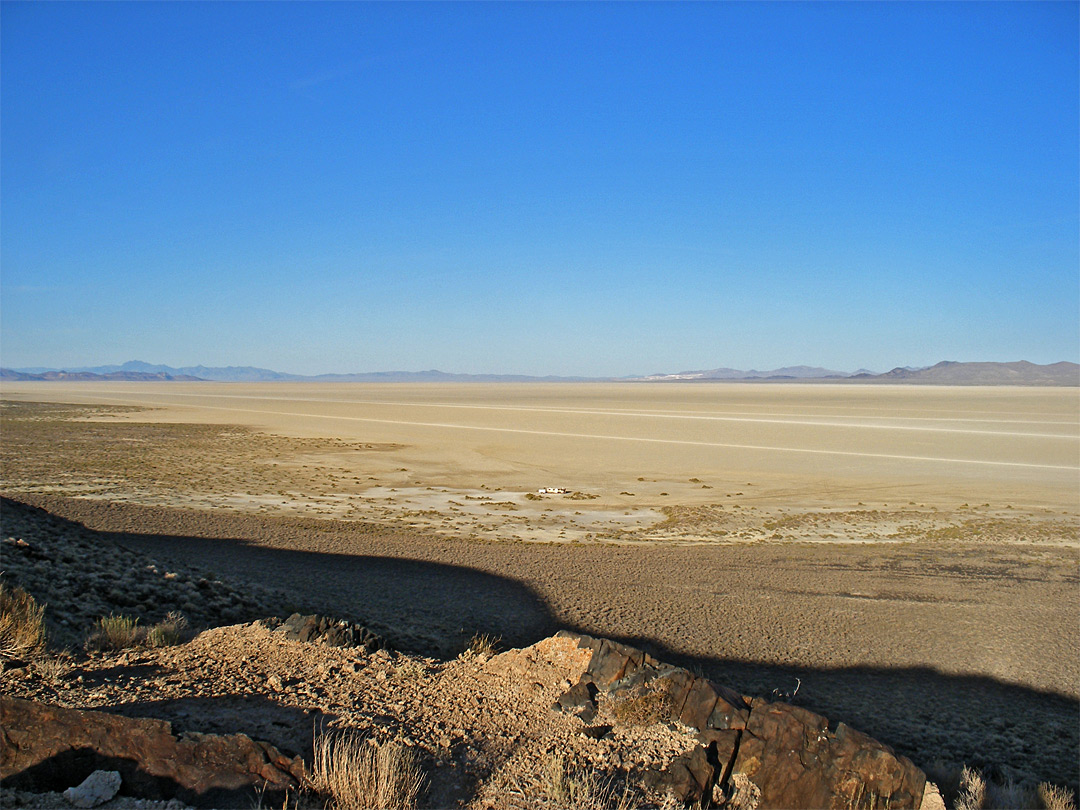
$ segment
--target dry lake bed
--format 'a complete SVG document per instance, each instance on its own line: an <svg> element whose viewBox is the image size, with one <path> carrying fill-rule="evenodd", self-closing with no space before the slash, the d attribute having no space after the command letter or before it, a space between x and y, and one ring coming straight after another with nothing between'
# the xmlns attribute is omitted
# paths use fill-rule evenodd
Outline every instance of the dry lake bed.
<svg viewBox="0 0 1080 810"><path fill-rule="evenodd" d="M802 682L801 704L873 734L927 765L935 759L1024 764L1018 772L1076 786L1080 684L1080 402L1075 389L797 384L376 384L68 383L5 383L1 389L3 494L40 505L104 531L125 532L129 543L233 575L317 595L343 613L403 626L432 646L482 628L523 644L558 626L634 640L753 693Z"/></svg>

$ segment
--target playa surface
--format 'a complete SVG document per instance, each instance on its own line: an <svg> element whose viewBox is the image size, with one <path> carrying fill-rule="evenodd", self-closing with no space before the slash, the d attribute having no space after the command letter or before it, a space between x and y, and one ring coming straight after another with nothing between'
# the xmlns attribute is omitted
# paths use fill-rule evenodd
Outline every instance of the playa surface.
<svg viewBox="0 0 1080 810"><path fill-rule="evenodd" d="M8 383L1 392L5 402L35 401L139 408L105 414L85 411L80 418L171 426L176 440L166 451L191 471L212 461L196 456L198 432L179 437L179 426L242 426L276 441L241 442L227 430L218 438L220 482L156 488L145 480L109 488L111 470L101 470L100 481L39 481L40 487L70 495L76 482L86 494L168 505L406 523L430 532L504 540L635 539L683 535L688 539L864 540L941 525L934 511L965 512L965 518L992 521L1024 515L1041 522L1076 521L1080 451L1080 403L1072 389L755 384L539 384L373 385L134 383ZM545 487L565 488L566 495L537 495ZM888 512L874 517L871 529L859 512ZM782 517L781 525L765 526L766 517ZM762 518L748 519L739 510L755 510Z"/></svg>

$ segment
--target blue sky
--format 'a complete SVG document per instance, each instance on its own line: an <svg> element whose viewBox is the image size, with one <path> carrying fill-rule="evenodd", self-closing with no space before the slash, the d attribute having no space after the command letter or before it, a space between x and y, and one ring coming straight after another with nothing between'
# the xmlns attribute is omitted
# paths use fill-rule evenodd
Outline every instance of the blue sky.
<svg viewBox="0 0 1080 810"><path fill-rule="evenodd" d="M953 360L1080 360L1080 112L1077 3L32 3L0 4L0 361L5 367L92 365L138 359L174 365L258 365L296 373L437 369L456 372L617 375L728 366L761 369L800 363L850 370Z"/></svg>

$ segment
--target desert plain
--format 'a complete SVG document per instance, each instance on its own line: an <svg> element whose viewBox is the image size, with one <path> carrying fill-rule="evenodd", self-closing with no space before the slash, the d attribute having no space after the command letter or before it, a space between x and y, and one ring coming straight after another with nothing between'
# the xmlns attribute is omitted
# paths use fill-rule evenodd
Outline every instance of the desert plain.
<svg viewBox="0 0 1080 810"><path fill-rule="evenodd" d="M2 494L122 538L124 545L280 591L295 604L382 626L401 647L451 657L477 632L500 636L504 645L528 645L562 627L627 641L754 695L800 687L794 702L869 733L926 767L937 760L978 765L1004 774L1076 786L1080 780L1080 404L1075 389L827 384L426 384L14 383L0 389Z"/></svg>

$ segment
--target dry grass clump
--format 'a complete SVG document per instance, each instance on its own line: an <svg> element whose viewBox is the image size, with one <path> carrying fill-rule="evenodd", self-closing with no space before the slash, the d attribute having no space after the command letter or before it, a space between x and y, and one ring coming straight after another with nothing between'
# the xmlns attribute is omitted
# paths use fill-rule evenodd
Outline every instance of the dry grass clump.
<svg viewBox="0 0 1080 810"><path fill-rule="evenodd" d="M53 656L41 656L33 662L32 669L41 679L50 684L57 685L71 669L72 664L69 653L65 651Z"/></svg>
<svg viewBox="0 0 1080 810"><path fill-rule="evenodd" d="M19 587L9 587L5 582L0 582L0 659L12 659L36 655L44 650L46 638L44 623L44 605L38 605L32 596Z"/></svg>
<svg viewBox="0 0 1080 810"><path fill-rule="evenodd" d="M188 626L187 618L177 611L170 611L164 620L153 626L147 631L146 640L147 645L153 648L178 645L183 639L183 634Z"/></svg>
<svg viewBox="0 0 1080 810"><path fill-rule="evenodd" d="M563 754L554 752L545 760L541 774L541 791L549 804L561 810L632 810L634 803L627 787L617 796L613 780L599 778L595 773L572 767L567 762Z"/></svg>
<svg viewBox="0 0 1080 810"><path fill-rule="evenodd" d="M1039 784L1036 793L1042 807L1046 810L1076 810L1075 798L1071 790L1044 782Z"/></svg>
<svg viewBox="0 0 1080 810"><path fill-rule="evenodd" d="M188 625L186 617L178 611L170 611L164 620L148 628L139 627L139 618L113 614L99 618L88 635L85 645L87 649L116 651L144 644L149 647L154 648L177 645L182 642Z"/></svg>
<svg viewBox="0 0 1080 810"><path fill-rule="evenodd" d="M103 650L120 650L134 645L139 637L138 619L122 615L110 614L109 616L99 618L89 636L86 645L88 649Z"/></svg>
<svg viewBox="0 0 1080 810"><path fill-rule="evenodd" d="M643 694L624 698L613 703L610 710L613 718L620 724L631 726L650 726L668 719L673 705L668 692L650 691Z"/></svg>
<svg viewBox="0 0 1080 810"><path fill-rule="evenodd" d="M498 653L498 645L501 641L501 637L497 637L487 634L477 634L472 637L469 645L461 654L460 658L478 658L482 660L486 660Z"/></svg>
<svg viewBox="0 0 1080 810"><path fill-rule="evenodd" d="M332 732L318 736L314 743L314 754L308 788L328 799L333 810L411 810L416 807L417 800L424 783L424 777L411 750L400 744L392 742L379 744L354 733Z"/></svg>
<svg viewBox="0 0 1080 810"><path fill-rule="evenodd" d="M847 806L848 810L885 810L890 807L891 794L880 794L872 789L867 789L865 783L859 782L848 799Z"/></svg>
<svg viewBox="0 0 1080 810"><path fill-rule="evenodd" d="M1041 808L1045 810L1077 810L1072 790L1043 782L1035 789L1009 781L999 783L986 779L982 772L965 765L954 782L956 786L955 799L951 806L956 810L1026 810L1030 808ZM948 782L948 775L943 774L944 781Z"/></svg>

